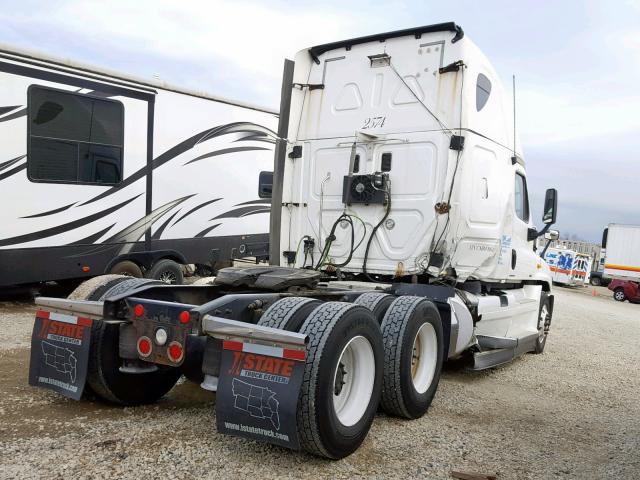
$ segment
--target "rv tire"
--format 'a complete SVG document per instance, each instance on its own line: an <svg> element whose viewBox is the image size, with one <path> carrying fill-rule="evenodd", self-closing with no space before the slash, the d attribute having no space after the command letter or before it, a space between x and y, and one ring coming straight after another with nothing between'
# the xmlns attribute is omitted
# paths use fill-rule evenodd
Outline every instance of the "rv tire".
<svg viewBox="0 0 640 480"><path fill-rule="evenodd" d="M155 263L147 273L147 278L161 281L167 284L181 285L184 281L182 267L181 265L174 261L169 259L161 259Z"/></svg>
<svg viewBox="0 0 640 480"><path fill-rule="evenodd" d="M134 262L129 260L125 260L117 263L111 268L110 273L116 275L124 275L130 277L138 278L142 278L143 274L141 268Z"/></svg>

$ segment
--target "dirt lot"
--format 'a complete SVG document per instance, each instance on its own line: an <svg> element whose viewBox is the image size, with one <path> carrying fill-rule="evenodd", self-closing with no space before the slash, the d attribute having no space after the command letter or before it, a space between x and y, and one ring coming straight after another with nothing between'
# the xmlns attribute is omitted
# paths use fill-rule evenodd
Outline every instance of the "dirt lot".
<svg viewBox="0 0 640 480"><path fill-rule="evenodd" d="M429 414L414 422L378 415L364 445L352 456L334 463L306 455L215 433L214 396L189 383L181 383L157 405L137 408L118 408L94 402L74 402L27 385L28 347L34 307L27 301L0 302L0 478L234 478L245 477L312 478L321 477L342 478L363 477L450 478L451 469L498 475L498 479L551 478L640 478L640 305L614 302L606 288L597 288L599 296L592 296L593 287L576 290L556 288L556 311L546 352L543 356L527 355L505 367L484 372L469 372L458 366L448 366Z"/></svg>

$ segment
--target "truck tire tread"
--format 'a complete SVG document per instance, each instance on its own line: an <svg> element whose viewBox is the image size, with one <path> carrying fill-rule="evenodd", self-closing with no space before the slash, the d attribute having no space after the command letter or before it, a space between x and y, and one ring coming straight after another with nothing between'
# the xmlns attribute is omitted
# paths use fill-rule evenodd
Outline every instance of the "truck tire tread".
<svg viewBox="0 0 640 480"><path fill-rule="evenodd" d="M388 414L412 419L421 416L428 408L437 389L443 361L442 334L442 327L439 323L439 353L439 357L432 383L437 387L428 389L426 408L422 411L408 405L408 400L403 393L404 386L402 376L402 359L406 328L411 317L421 305L429 304L438 313L432 303L424 297L410 296L400 296L395 299L387 311L381 326L384 346L384 367L383 386L381 400L381 407Z"/></svg>
<svg viewBox="0 0 640 480"><path fill-rule="evenodd" d="M302 297L287 297L276 301L267 309L259 320L258 325L290 331L297 332L311 312L323 302L314 298Z"/></svg>
<svg viewBox="0 0 640 480"><path fill-rule="evenodd" d="M319 306L309 315L300 329L300 333L308 335L309 339L305 368L298 404L297 415L297 427L299 439L303 449L315 455L336 459L341 458L355 451L366 435L371 425L378 404L381 385L381 371L376 369L376 380L370 401L370 411L366 411L359 423L364 420L364 437L362 430L359 434L363 437L341 451L337 451L324 443L322 437L320 423L327 420L317 413L319 401L318 396L319 390L318 379L323 358L332 333L342 322L346 326L350 326L352 320L348 317L366 312L369 316L369 327L374 328L378 341L372 348L378 348L378 363L381 367L382 353L382 343L379 328L370 312L361 306L343 302L326 302Z"/></svg>
<svg viewBox="0 0 640 480"><path fill-rule="evenodd" d="M353 303L364 306L373 312L374 316L380 325L381 324L385 314L391 304L395 298L393 295L375 292L368 292L359 296Z"/></svg>

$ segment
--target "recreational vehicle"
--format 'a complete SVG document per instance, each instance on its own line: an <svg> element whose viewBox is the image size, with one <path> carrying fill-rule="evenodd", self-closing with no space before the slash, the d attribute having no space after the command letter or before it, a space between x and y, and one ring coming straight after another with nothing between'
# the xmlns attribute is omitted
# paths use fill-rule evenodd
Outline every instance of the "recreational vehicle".
<svg viewBox="0 0 640 480"><path fill-rule="evenodd" d="M216 265L233 257L268 256L269 198L258 190L259 175L272 171L277 113L268 109L127 76L0 45L0 286L93 276L106 273L121 273L138 277L143 275L173 283L182 280L180 264Z"/></svg>

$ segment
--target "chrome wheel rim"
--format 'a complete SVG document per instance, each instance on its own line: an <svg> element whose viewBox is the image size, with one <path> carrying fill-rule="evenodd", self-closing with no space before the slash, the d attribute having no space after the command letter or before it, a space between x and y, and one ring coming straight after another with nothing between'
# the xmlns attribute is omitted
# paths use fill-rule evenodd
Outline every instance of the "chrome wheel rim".
<svg viewBox="0 0 640 480"><path fill-rule="evenodd" d="M174 273L169 271L165 271L160 274L158 280L168 284L174 284L177 282L177 278L175 274Z"/></svg>

